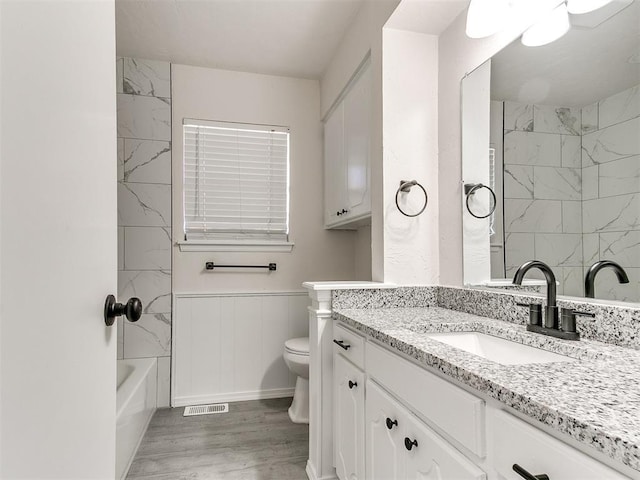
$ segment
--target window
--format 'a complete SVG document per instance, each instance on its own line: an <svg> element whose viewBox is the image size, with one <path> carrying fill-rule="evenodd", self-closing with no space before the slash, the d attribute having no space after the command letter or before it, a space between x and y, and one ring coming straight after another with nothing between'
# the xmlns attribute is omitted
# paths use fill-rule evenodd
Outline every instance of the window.
<svg viewBox="0 0 640 480"><path fill-rule="evenodd" d="M291 247L288 241L289 192L289 130L285 127L214 122L184 119L183 127L184 149L184 222L185 244L228 246L241 247L230 250L260 249L271 246Z"/></svg>

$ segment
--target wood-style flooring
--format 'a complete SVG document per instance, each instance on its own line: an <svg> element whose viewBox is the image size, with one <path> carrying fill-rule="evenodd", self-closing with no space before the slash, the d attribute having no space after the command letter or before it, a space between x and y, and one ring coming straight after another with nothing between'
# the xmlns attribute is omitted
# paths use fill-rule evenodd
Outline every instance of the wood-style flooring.
<svg viewBox="0 0 640 480"><path fill-rule="evenodd" d="M130 468L127 480L307 480L305 467L308 456L308 425L293 424L286 413L292 398L277 399L229 403L229 413L187 417L182 416L184 408L164 409L157 410L142 441Z"/></svg>

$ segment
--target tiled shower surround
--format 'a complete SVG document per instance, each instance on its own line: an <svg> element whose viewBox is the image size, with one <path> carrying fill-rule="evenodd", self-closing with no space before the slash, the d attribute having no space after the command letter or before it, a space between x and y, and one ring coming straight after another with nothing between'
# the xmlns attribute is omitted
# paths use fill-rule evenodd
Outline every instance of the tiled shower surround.
<svg viewBox="0 0 640 480"><path fill-rule="evenodd" d="M132 296L138 296L143 302L143 315L138 322L132 323L118 319L118 358L158 357L158 406L169 406L169 380L171 345L171 100L170 63L126 58L117 58L118 210L118 300L125 301Z"/></svg>
<svg viewBox="0 0 640 480"><path fill-rule="evenodd" d="M552 267L560 283L559 292L566 295L583 296L583 277L587 268L597 260L614 260L621 264L630 276L631 284L619 285L612 271L602 271L597 278L596 293L598 298L640 302L640 175L640 87L637 86L588 106L580 108L520 104L504 101L504 151L505 261L507 278L512 276L519 265L530 259L540 259Z"/></svg>

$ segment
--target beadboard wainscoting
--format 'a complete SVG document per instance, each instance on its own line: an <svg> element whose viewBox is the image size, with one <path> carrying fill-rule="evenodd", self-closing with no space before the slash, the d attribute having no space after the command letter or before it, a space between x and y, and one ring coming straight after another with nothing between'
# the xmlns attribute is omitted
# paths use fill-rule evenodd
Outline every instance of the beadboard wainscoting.
<svg viewBox="0 0 640 480"><path fill-rule="evenodd" d="M283 359L284 342L290 338L308 336L308 312L309 300L306 292L282 292L262 293L185 294L177 293L173 297L172 374L171 405L175 407L215 402L222 402L293 396L296 377L290 373Z"/></svg>

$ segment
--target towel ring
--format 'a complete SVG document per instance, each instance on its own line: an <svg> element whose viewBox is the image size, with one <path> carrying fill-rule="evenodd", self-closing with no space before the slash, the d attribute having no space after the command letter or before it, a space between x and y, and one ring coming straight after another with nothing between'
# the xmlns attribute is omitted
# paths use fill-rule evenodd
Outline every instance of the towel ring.
<svg viewBox="0 0 640 480"><path fill-rule="evenodd" d="M497 204L497 199L494 191L488 186L481 183L476 184L464 184L464 191L466 195L466 207L469 213L474 217L480 219L488 218L493 214L496 208ZM493 200L493 205L488 214L483 216L479 216L473 213L469 205L469 201L472 195L473 195L479 190L484 188L490 191L490 193Z"/></svg>
<svg viewBox="0 0 640 480"><path fill-rule="evenodd" d="M398 209L402 214L408 217L415 217L419 215L424 212L428 203L428 195L424 187L415 180L407 181L401 180L400 185L396 193L395 198L395 202ZM402 210L399 204L398 198L400 193L409 193L412 186L417 186L423 191L425 198L424 204L420 210L420 211L414 214L409 214Z"/></svg>

